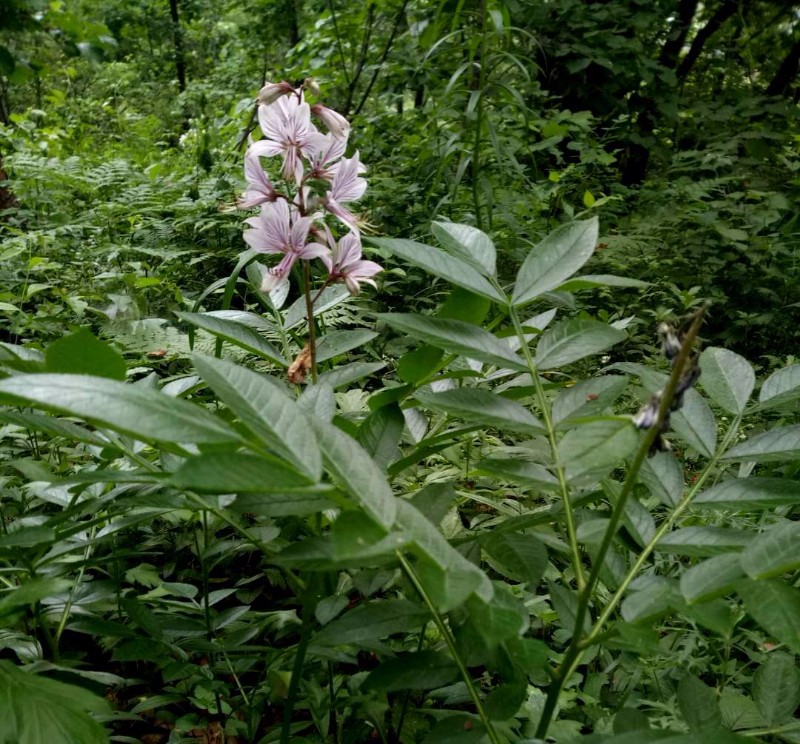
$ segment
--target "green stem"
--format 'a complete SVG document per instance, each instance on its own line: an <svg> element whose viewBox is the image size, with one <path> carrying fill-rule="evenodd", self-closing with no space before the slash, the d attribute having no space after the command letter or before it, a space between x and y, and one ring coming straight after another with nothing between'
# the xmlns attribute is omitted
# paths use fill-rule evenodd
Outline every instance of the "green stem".
<svg viewBox="0 0 800 744"><path fill-rule="evenodd" d="M407 690L402 703L397 725L394 734L394 738L397 742L401 742L401 735L408 706L411 696L411 689ZM422 649L424 642L427 622L422 625L416 651L419 653Z"/></svg>
<svg viewBox="0 0 800 744"><path fill-rule="evenodd" d="M339 744L338 727L338 720L336 708L336 692L333 668L333 663L329 661L327 664L329 690L330 704L330 729L332 736L333 744Z"/></svg>
<svg viewBox="0 0 800 744"><path fill-rule="evenodd" d="M680 351L673 364L672 372L664 390L655 422L647 431L637 451L613 510L599 549L594 558L591 572L585 586L580 594L574 625L575 631L556 677L551 683L536 733L536 737L544 739L551 722L564 685L578 663L585 649L597 635L613 608L599 618L585 639L580 636L595 586L604 561L623 515L626 503L638 479L638 474L669 413L680 379L686 367L702 323L706 308L702 307L696 314L690 328L686 334ZM619 598L634 576L629 571L627 583L618 591ZM634 563L637 571L644 561Z"/></svg>
<svg viewBox="0 0 800 744"><path fill-rule="evenodd" d="M283 717L280 740L280 744L288 744L290 739L293 709L298 695L301 677L313 624L313 613L316 602L317 587L316 577L313 573L307 582L302 608L302 622L300 638L295 656Z"/></svg>
<svg viewBox="0 0 800 744"><path fill-rule="evenodd" d="M483 121L483 96L484 92L487 46L486 19L487 15L486 0L481 0L480 10L481 24L481 36L478 85L477 93L475 135L472 159L472 189L477 229L483 229L483 223L480 200L479 182L481 167L480 157Z"/></svg>
<svg viewBox="0 0 800 744"><path fill-rule="evenodd" d="M638 556L618 588L600 615L592 631L580 645L585 648L595 640L601 631L603 625L608 619L621 600L624 593L645 563L657 545L667 532L671 530L677 520L681 516L713 471L738 430L742 418L740 414L734 420L726 433L723 441L697 481L687 492L678 503L670 515L658 528L651 539Z"/></svg>
<svg viewBox="0 0 800 744"><path fill-rule="evenodd" d="M438 629L442 636L459 670L475 706L478 715L488 734L492 744L502 744L502 741L495 730L483 707L480 697L467 668L456 647L455 640L441 615L436 608L431 598L424 588L418 576L409 562L398 550L396 554L400 563L410 580L428 608Z"/></svg>
<svg viewBox="0 0 800 744"><path fill-rule="evenodd" d="M569 490L564 469L559 458L555 430L549 404L522 326L515 308L509 306L509 313L521 345L522 350L528 366L547 433L564 509L568 540L570 548L573 570L579 591L583 589L585 584L582 561L578 542L573 508L569 496Z"/></svg>
<svg viewBox="0 0 800 744"><path fill-rule="evenodd" d="M67 601L65 604L54 638L56 647L60 647L60 639L66 627L75 598L77 592L85 572L86 564L90 556L92 548L92 544L96 533L96 526L92 526L84 553L84 558L76 579L72 587Z"/></svg>

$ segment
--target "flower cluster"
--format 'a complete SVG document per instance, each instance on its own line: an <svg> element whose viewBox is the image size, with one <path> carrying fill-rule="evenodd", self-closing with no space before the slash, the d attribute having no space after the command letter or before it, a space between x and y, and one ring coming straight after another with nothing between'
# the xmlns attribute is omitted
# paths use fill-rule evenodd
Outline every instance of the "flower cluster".
<svg viewBox="0 0 800 744"><path fill-rule="evenodd" d="M696 384L700 376L699 358L696 356L686 362L682 371L670 405L651 448L651 452L664 451L669 449L669 443L665 440L663 435L670 429L670 414L683 406L685 392ZM656 425L664 394L664 390L658 390L650 399L637 413L633 418L634 425L640 429L648 429ZM679 356L682 346L682 342L673 327L665 322L659 326L658 332L662 343L662 353L670 362L674 366Z"/></svg>
<svg viewBox="0 0 800 744"><path fill-rule="evenodd" d="M350 127L349 122L338 113L320 104L310 105L305 101L304 91L313 87L312 81L307 81L297 89L287 82L271 83L264 86L258 96L258 119L264 138L250 144L246 152L244 169L247 187L237 206L244 209L260 207L259 214L246 220L249 227L244 233L244 239L250 247L261 253L281 255L281 261L265 275L261 291L269 291L285 280L297 260L321 259L328 271L325 286L342 280L352 294L358 294L362 282L375 286L373 277L382 270L378 264L363 259L358 216L348 206L364 195L368 182L361 176L366 170L357 152L350 158L345 157ZM260 163L263 157L282 157L281 182L273 182ZM337 241L325 220L329 214L348 232ZM312 120L312 115L328 132L319 131Z"/></svg>

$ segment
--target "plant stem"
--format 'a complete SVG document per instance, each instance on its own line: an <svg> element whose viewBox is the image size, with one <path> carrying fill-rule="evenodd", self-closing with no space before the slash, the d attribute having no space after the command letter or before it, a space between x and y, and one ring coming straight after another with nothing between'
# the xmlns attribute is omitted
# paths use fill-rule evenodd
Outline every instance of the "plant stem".
<svg viewBox="0 0 800 744"><path fill-rule="evenodd" d="M690 504L694 497L705 483L721 457L727 449L741 422L741 414L734 419L723 441L697 481L678 503L670 515L659 527L651 539L641 552L616 591L598 618L594 628L582 643L582 647L586 647L592 643L600 633L602 625L606 622L615 608L621 600L624 593L637 574L665 534L670 531L676 521Z"/></svg>
<svg viewBox="0 0 800 744"><path fill-rule="evenodd" d="M563 504L573 570L579 591L584 588L585 582L581 557L577 536L573 509L569 496L569 490L563 465L560 463L554 426L549 405L540 379L521 323L515 308L509 306L509 313L521 345L522 350L527 363L543 418L550 446Z"/></svg>
<svg viewBox="0 0 800 744"><path fill-rule="evenodd" d="M308 344L310 360L310 369L313 383L317 384L318 378L316 360L316 346L315 327L313 309L314 301L311 295L311 284L310 267L308 261L303 261L303 278L306 309L308 324Z"/></svg>
<svg viewBox="0 0 800 744"><path fill-rule="evenodd" d="M281 730L280 744L289 744L293 709L298 695L302 671L311 634L313 622L313 611L316 604L317 586L317 578L315 574L311 574L306 584L306 588L303 599L300 638L295 656L292 673L285 705Z"/></svg>
<svg viewBox="0 0 800 744"><path fill-rule="evenodd" d="M481 209L479 181L481 168L480 156L483 121L483 99L485 80L485 76L487 45L486 19L487 15L486 0L481 0L480 9L481 36L480 51L480 57L477 63L479 67L478 87L475 93L478 98L476 105L476 114L475 135L472 159L472 189L477 229L483 229L483 222Z"/></svg>
<svg viewBox="0 0 800 744"><path fill-rule="evenodd" d="M575 620L575 631L563 661L550 687L536 732L538 738L545 738L564 685L578 663L584 650L596 637L613 608L606 610L583 640L581 634L593 592L605 559L623 515L626 502L638 479L638 474L669 413L679 382L690 356L707 308L702 307L696 314L683 342L681 349L673 364L672 372L663 393L655 422L647 431L637 451L613 510L599 549L594 558L591 572L585 586L580 594ZM614 596L619 598L634 576L629 572L626 582ZM642 555L635 564L636 570L643 564Z"/></svg>
<svg viewBox="0 0 800 744"><path fill-rule="evenodd" d="M396 554L400 563L410 580L430 611L434 621L442 636L459 670L475 706L477 713L487 732L492 744L503 744L494 728L483 707L480 697L467 668L456 647L455 640L441 615L436 608L432 600L424 588L418 576L409 562L398 550Z"/></svg>
<svg viewBox="0 0 800 744"><path fill-rule="evenodd" d="M401 734L406 714L412 690L407 690L402 703L397 725L394 734L394 738L397 742L401 742ZM421 652L424 642L427 622L422 626L417 647L417 653Z"/></svg>
<svg viewBox="0 0 800 744"><path fill-rule="evenodd" d="M339 744L338 727L338 721L336 709L336 693L333 669L333 664L329 661L327 665L330 703L330 729L332 736L333 744Z"/></svg>

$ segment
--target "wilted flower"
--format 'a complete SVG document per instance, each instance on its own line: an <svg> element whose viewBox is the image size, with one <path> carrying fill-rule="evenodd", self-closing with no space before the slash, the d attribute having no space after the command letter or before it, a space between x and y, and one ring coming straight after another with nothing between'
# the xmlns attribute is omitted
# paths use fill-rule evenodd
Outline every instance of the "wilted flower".
<svg viewBox="0 0 800 744"><path fill-rule="evenodd" d="M362 259L362 250L359 235L353 231L345 236L327 252L319 256L329 270L329 280L334 281L343 280L351 294L356 295L360 294L360 283L367 283L375 287L375 282L372 278L382 270L381 266L374 262Z"/></svg>
<svg viewBox="0 0 800 744"><path fill-rule="evenodd" d="M662 353L670 361L676 358L681 349L681 342L676 333L674 327L667 323L661 323L658 328L658 333L662 342Z"/></svg>
<svg viewBox="0 0 800 744"><path fill-rule="evenodd" d="M651 447L651 453L659 451L665 451L669 449L669 443L662 437L670 428L670 414L683 406L685 393L695 385L700 376L701 371L698 361L699 357L695 356L687 362L681 371L669 408L664 417ZM658 414L661 407L664 395L664 388L654 394L646 404L642 406L632 418L633 425L640 429L650 429L658 423ZM678 358L682 345L672 326L666 323L662 323L657 330L662 340L662 350L665 356L672 361L673 366Z"/></svg>

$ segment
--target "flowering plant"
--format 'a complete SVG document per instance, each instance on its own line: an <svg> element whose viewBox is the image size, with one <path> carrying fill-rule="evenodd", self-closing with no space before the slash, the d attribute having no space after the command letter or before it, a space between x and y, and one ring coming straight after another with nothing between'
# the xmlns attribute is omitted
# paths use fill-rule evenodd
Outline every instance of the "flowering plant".
<svg viewBox="0 0 800 744"><path fill-rule="evenodd" d="M270 291L286 280L298 260L308 262L319 257L328 273L315 296L311 297L311 275L307 262L304 266L303 279L309 325L309 345L302 355L306 365L315 375L313 305L324 287L343 281L351 294L358 295L363 282L375 286L374 276L383 269L376 263L362 258L359 218L348 206L364 195L368 182L361 176L366 170L357 152L350 158L345 157L350 129L350 123L338 113L320 104L309 105L305 100L305 90L317 91L310 78L297 88L286 82L265 84L258 96L258 119L264 138L251 143L246 151L244 169L247 186L237 205L244 210L259 206L259 214L246 220L249 228L244 231L244 241L257 252L282 255L281 261L265 274L261 291ZM262 157L282 157L280 179L273 180L262 165ZM345 233L337 239L327 220L331 216ZM312 116L323 124L327 132L320 132L312 121Z"/></svg>

